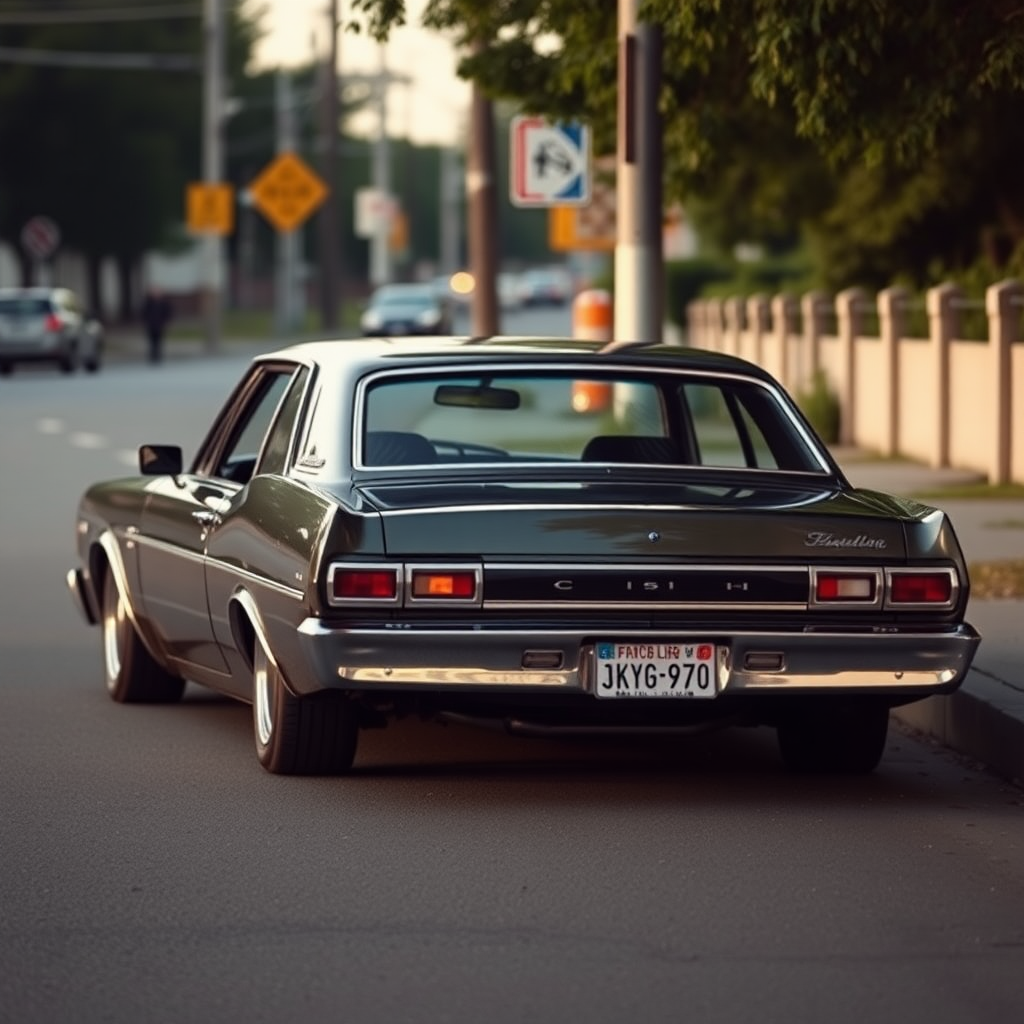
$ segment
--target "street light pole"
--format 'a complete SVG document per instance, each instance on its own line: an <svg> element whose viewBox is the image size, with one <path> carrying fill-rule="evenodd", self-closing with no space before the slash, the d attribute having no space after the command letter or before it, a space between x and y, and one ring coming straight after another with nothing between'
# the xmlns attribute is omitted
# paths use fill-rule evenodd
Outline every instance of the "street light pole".
<svg viewBox="0 0 1024 1024"><path fill-rule="evenodd" d="M204 0L203 13L204 37L203 72L203 145L202 149L203 179L208 186L222 183L224 171L223 136L224 56L224 33L223 0ZM206 346L209 351L216 351L219 347L221 330L224 246L222 236L211 231L203 237L204 277L203 308Z"/></svg>

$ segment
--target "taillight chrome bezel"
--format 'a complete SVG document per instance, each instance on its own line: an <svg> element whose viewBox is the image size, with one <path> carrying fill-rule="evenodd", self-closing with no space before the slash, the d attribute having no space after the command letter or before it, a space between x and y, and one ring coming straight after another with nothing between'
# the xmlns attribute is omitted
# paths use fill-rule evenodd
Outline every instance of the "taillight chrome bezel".
<svg viewBox="0 0 1024 1024"><path fill-rule="evenodd" d="M336 607L346 607L371 605L377 607L399 607L403 604L405 576L402 563L368 563L336 562L329 565L326 580L326 596L329 605ZM334 591L336 578L340 573L372 573L379 572L392 574L395 582L395 592L393 596L375 597L362 595L350 597L336 595Z"/></svg>
<svg viewBox="0 0 1024 1024"><path fill-rule="evenodd" d="M334 562L329 565L326 578L326 596L328 604L333 607L398 608L448 607L463 608L481 607L483 598L483 571L481 563L456 563ZM341 597L335 594L335 579L341 573L376 573L390 573L396 583L394 596L378 597L367 595ZM472 597L438 595L422 596L415 593L417 574L471 576L472 580Z"/></svg>
<svg viewBox="0 0 1024 1024"><path fill-rule="evenodd" d="M810 585L810 604L812 608L875 610L881 609L885 589L883 569L871 567L831 566L815 566L811 568ZM818 597L822 578L838 577L850 580L868 580L871 587L871 594L869 598L826 599Z"/></svg>
<svg viewBox="0 0 1024 1024"><path fill-rule="evenodd" d="M406 607L480 607L482 603L482 566L477 563L410 563L405 566L404 590ZM441 596L421 596L416 594L415 577L418 574L439 576L472 574L473 582L473 597Z"/></svg>
<svg viewBox="0 0 1024 1024"><path fill-rule="evenodd" d="M960 581L956 568L949 566L913 566L893 567L835 566L811 566L809 604L812 609L844 610L927 611L943 612L954 609L958 604L960 592ZM893 580L902 577L923 577L927 576L940 577L948 582L948 597L942 601L899 601L893 597ZM819 597L821 580L828 577L839 577L852 580L861 579L870 580L872 585L872 597L860 599L824 599Z"/></svg>
<svg viewBox="0 0 1024 1024"><path fill-rule="evenodd" d="M947 610L955 607L959 599L960 581L956 570L951 567L903 567L886 570L885 607L896 610ZM892 593L894 579L909 576L933 576L946 578L949 582L949 597L944 601L931 601L915 602L894 600Z"/></svg>

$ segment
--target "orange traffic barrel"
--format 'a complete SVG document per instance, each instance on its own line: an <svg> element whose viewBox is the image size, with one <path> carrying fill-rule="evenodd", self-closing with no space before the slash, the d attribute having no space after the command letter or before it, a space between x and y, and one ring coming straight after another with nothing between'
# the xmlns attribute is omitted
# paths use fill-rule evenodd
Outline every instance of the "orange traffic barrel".
<svg viewBox="0 0 1024 1024"><path fill-rule="evenodd" d="M579 292L573 303L573 338L594 341L610 341L612 336L612 325L613 307L610 293L602 289L590 289ZM612 398L612 384L602 381L581 381L573 382L571 403L573 410L580 413L601 413L610 406Z"/></svg>

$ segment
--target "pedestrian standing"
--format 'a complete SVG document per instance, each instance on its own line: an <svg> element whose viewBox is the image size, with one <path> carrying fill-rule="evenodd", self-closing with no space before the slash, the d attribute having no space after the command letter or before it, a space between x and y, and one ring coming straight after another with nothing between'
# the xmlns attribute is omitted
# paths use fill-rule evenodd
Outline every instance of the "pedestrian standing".
<svg viewBox="0 0 1024 1024"><path fill-rule="evenodd" d="M173 310L169 298L155 285L148 290L143 305L141 314L148 341L150 362L159 363L162 358L163 341L167 326L173 314Z"/></svg>

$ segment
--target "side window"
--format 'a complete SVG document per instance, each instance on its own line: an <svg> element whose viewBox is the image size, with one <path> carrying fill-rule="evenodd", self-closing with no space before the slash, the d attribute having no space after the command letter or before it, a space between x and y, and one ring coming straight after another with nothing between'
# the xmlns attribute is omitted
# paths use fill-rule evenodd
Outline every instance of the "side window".
<svg viewBox="0 0 1024 1024"><path fill-rule="evenodd" d="M759 425L755 420L740 395L716 385L688 383L684 388L701 465L722 467L733 466L768 469L777 468L777 461Z"/></svg>
<svg viewBox="0 0 1024 1024"><path fill-rule="evenodd" d="M295 424L301 408L309 373L308 369L303 366L294 376L266 442L258 468L260 473L283 473L287 466Z"/></svg>
<svg viewBox="0 0 1024 1024"><path fill-rule="evenodd" d="M247 482L253 474L260 453L274 417L293 375L293 370L268 372L262 379L249 400L230 442L226 447L214 471L214 475L242 483Z"/></svg>

